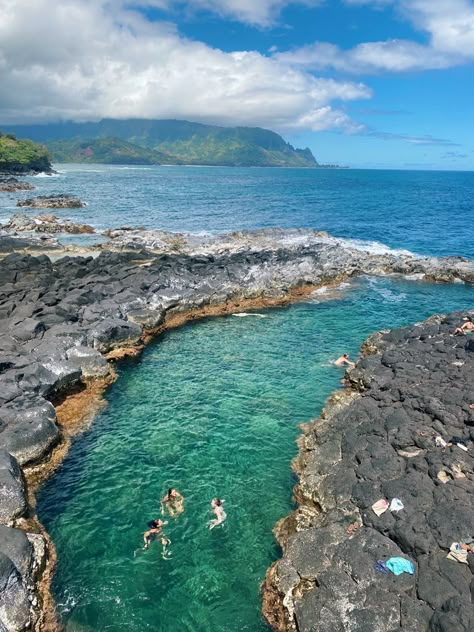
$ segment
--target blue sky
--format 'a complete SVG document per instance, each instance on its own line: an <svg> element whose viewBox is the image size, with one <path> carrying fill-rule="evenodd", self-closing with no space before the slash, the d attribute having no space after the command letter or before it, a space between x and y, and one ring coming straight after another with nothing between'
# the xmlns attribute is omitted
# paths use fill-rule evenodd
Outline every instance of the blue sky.
<svg viewBox="0 0 474 632"><path fill-rule="evenodd" d="M257 125L273 129L298 146L309 146L319 161L357 167L451 169L474 169L474 0L179 0L64 0L56 4L45 0L0 0L0 81L0 124L61 120L96 120L102 117L178 118L225 125Z"/></svg>

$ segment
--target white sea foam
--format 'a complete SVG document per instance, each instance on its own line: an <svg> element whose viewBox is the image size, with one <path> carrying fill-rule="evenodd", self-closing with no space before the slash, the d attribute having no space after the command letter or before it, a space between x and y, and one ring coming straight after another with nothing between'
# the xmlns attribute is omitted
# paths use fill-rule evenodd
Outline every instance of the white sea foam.
<svg viewBox="0 0 474 632"><path fill-rule="evenodd" d="M51 173L51 174L43 172L41 172L31 177L38 178L54 178L61 177L61 173L57 172L58 173Z"/></svg>
<svg viewBox="0 0 474 632"><path fill-rule="evenodd" d="M405 279L412 281L414 281L423 280L425 277L425 273L415 273L411 274L403 275Z"/></svg>
<svg viewBox="0 0 474 632"><path fill-rule="evenodd" d="M341 282L340 284L333 286L323 286L313 291L306 300L306 302L315 303L326 302L326 301L339 299L344 297L347 290L352 287L350 282Z"/></svg>
<svg viewBox="0 0 474 632"><path fill-rule="evenodd" d="M112 169L110 170L133 170L144 171L148 171L153 170L149 167L129 166L114 166L110 168Z"/></svg>
<svg viewBox="0 0 474 632"><path fill-rule="evenodd" d="M377 241L367 241L356 239L336 239L340 244L345 247L351 248L372 254L378 255L389 254L400 256L404 255L406 256L419 257L420 255L406 249L395 249Z"/></svg>
<svg viewBox="0 0 474 632"><path fill-rule="evenodd" d="M83 166L81 167L72 167L58 171L58 173L63 174L82 172L89 173L104 173L108 170L102 169L88 168L84 168Z"/></svg>
<svg viewBox="0 0 474 632"><path fill-rule="evenodd" d="M245 317L252 316L262 318L267 318L268 316L263 314L257 313L250 313L240 312L242 313L239 313L231 314L236 317Z"/></svg>
<svg viewBox="0 0 474 632"><path fill-rule="evenodd" d="M370 289L384 298L386 302L391 303L399 303L404 301L407 297L406 293L402 292L397 292L392 289L383 286L384 280L379 278L369 277L368 282Z"/></svg>

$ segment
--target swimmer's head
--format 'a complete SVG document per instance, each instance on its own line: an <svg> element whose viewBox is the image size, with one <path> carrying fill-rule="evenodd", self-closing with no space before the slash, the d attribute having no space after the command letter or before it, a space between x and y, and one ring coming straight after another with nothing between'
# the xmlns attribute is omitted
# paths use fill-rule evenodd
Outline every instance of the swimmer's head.
<svg viewBox="0 0 474 632"><path fill-rule="evenodd" d="M168 489L168 496L171 496L175 490L174 491L174 487L173 489L172 487Z"/></svg>
<svg viewBox="0 0 474 632"><path fill-rule="evenodd" d="M349 355L350 354L346 353L342 355L344 356L343 357L347 359L349 356Z"/></svg>

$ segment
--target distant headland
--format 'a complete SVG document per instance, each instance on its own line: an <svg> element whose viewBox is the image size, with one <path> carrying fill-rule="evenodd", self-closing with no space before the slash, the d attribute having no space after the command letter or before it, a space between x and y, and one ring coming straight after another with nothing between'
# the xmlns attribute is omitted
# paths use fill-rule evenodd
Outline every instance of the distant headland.
<svg viewBox="0 0 474 632"><path fill-rule="evenodd" d="M49 152L46 147L25 139L19 140L14 133L7 133L5 134L0 131L0 175L32 175L42 172L51 173L52 169Z"/></svg>

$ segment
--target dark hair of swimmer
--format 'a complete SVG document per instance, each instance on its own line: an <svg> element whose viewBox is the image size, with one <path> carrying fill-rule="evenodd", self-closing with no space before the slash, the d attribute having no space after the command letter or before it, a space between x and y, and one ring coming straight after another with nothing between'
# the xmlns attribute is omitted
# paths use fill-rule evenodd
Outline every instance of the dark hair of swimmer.
<svg viewBox="0 0 474 632"><path fill-rule="evenodd" d="M169 488L168 491L168 497L171 497L171 495L174 490L174 488Z"/></svg>
<svg viewBox="0 0 474 632"><path fill-rule="evenodd" d="M220 499L216 498L215 501L217 506L221 506L222 505L222 501Z"/></svg>
<svg viewBox="0 0 474 632"><path fill-rule="evenodd" d="M350 355L346 353L344 354L343 355L344 358L348 358L349 356Z"/></svg>

